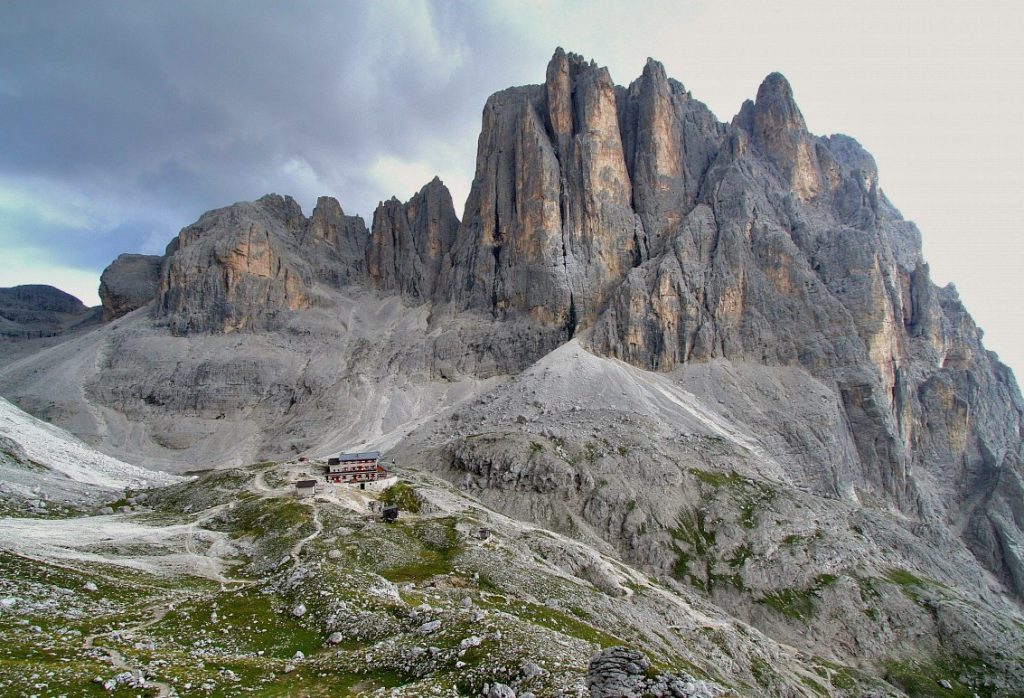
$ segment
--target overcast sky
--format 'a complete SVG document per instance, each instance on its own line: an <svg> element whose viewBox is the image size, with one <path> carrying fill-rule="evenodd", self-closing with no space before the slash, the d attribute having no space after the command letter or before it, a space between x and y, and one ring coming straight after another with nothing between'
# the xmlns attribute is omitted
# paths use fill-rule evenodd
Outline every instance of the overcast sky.
<svg viewBox="0 0 1024 698"><path fill-rule="evenodd" d="M160 253L175 233L206 210L273 191L294 195L308 215L317 195L334 195L348 212L370 217L377 202L396 194L403 201L437 173L450 186L459 213L469 190L483 103L489 94L507 86L542 82L551 52L559 45L608 66L615 82L628 85L651 55L726 122L771 70L786 74L811 131L820 134L843 132L856 138L877 158L882 188L907 218L918 222L936 283L953 282L986 335L986 344L1018 371L1024 371L1024 323L1017 305L1024 294L1024 48L1024 2L722 0L658 2L531 1L509 2L143 2L3 1L0 8L0 286L49 282L95 305L99 272L120 252Z"/></svg>

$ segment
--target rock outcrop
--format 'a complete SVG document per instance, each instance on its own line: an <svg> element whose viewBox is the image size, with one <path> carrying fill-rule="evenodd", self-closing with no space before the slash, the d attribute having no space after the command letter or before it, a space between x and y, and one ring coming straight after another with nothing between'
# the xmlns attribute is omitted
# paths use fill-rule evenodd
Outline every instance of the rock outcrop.
<svg viewBox="0 0 1024 698"><path fill-rule="evenodd" d="M331 304L322 290L357 285L401 294L415 304L433 298L443 258L451 246L459 224L447 187L436 177L403 205L396 198L381 204L375 212L371 235L360 216L347 216L336 199L320 196L311 217L307 219L294 199L271 194L253 202L242 202L204 214L196 223L184 229L168 247L157 290L159 301L153 308L154 316L166 320L175 334L255 331L280 328L295 311Z"/></svg>
<svg viewBox="0 0 1024 698"><path fill-rule="evenodd" d="M99 293L103 309L103 320L109 322L146 305L156 297L163 257L158 255L127 254L122 254L105 269L100 278Z"/></svg>
<svg viewBox="0 0 1024 698"><path fill-rule="evenodd" d="M1020 594L1024 592L1011 570L1020 568L1020 555L1011 547L994 543L1006 534L1019 540L1021 527L977 504L978 483L1019 482L1024 404L1006 369L981 344L981 336L951 289L939 289L930 282L916 227L904 221L879 191L873 159L851 139L840 136L820 140L809 135L784 77L773 73L759 89L757 102L746 104L704 180L701 195L665 251L632 270L595 326L593 348L645 368L666 370L680 364L718 359L799 367L836 388L856 451L844 470L855 475L836 490L864 501L882 499L922 517L956 521L967 506L972 523L964 534L996 573ZM952 484L935 488L932 481Z"/></svg>
<svg viewBox="0 0 1024 698"><path fill-rule="evenodd" d="M365 278L367 269L365 259L368 232L362 217L346 215L338 201L332 197L322 196L318 200L311 216L299 238L299 249L303 258L310 261L315 278L331 286L338 287L357 282Z"/></svg>
<svg viewBox="0 0 1024 698"><path fill-rule="evenodd" d="M443 298L503 320L524 316L541 325L562 327L565 338L594 323L628 272L660 249L698 193L703 172L709 166L724 127L678 83L668 80L661 65L650 60L642 76L628 90L614 86L607 69L559 49L549 63L545 85L513 88L492 96L485 107L474 182L443 290Z"/></svg>
<svg viewBox="0 0 1024 698"><path fill-rule="evenodd" d="M672 674L653 670L649 660L640 652L624 647L617 646L604 649L591 659L588 669L588 686L591 698L711 698L733 693L714 683L698 680L683 672Z"/></svg>
<svg viewBox="0 0 1024 698"><path fill-rule="evenodd" d="M606 296L632 266L640 252L638 221L630 206L632 187L624 156L615 87L606 69L559 50L549 64L546 85L510 89L492 96L485 106L477 159L476 174L443 289L444 298L468 308L482 310L500 319L524 315L540 324L563 327L567 338L595 318Z"/></svg>

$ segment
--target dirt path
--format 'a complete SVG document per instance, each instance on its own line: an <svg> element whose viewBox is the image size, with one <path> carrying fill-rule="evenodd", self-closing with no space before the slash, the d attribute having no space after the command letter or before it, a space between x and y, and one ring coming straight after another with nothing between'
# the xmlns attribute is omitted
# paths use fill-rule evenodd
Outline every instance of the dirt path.
<svg viewBox="0 0 1024 698"><path fill-rule="evenodd" d="M308 504L312 510L312 515L315 531L308 536L298 541L292 548L290 552L290 556L295 564L298 564L300 555L305 545L309 542L319 537L323 530L323 528L319 513L319 509L314 501L309 501Z"/></svg>
<svg viewBox="0 0 1024 698"><path fill-rule="evenodd" d="M146 611L151 613L150 619L125 629L121 629L85 636L83 643L83 649L93 648L96 639L110 637L116 633L119 637L128 638L140 631L159 623L177 604L193 597L187 597L174 602L167 602L148 607ZM134 672L145 676L145 670L131 663L115 648L101 645L100 649L106 653L114 669ZM159 697L177 695L176 691L167 683L153 680L146 680L146 688L155 688Z"/></svg>
<svg viewBox="0 0 1024 698"><path fill-rule="evenodd" d="M265 470L259 470L251 480L249 490L261 496L281 496L288 493L290 487L287 485L281 487L275 488L270 487L266 482L265 477Z"/></svg>

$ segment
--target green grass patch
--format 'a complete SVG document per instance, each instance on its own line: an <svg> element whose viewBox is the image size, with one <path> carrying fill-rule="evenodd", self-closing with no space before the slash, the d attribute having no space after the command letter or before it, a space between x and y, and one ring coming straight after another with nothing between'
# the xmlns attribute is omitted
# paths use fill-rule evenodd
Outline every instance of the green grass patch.
<svg viewBox="0 0 1024 698"><path fill-rule="evenodd" d="M619 645L629 644L626 640L611 634L559 609L523 601L515 601L503 608L521 619L560 633L599 645L603 648Z"/></svg>
<svg viewBox="0 0 1024 698"><path fill-rule="evenodd" d="M839 577L831 574L822 574L815 577L811 586L807 588L783 588L767 593L756 601L767 606L784 616L798 620L806 620L815 614L814 600L823 589L835 583Z"/></svg>
<svg viewBox="0 0 1024 698"><path fill-rule="evenodd" d="M739 569L744 565L745 561L753 556L753 549L751 543L744 543L736 548L728 561L729 566L733 569Z"/></svg>
<svg viewBox="0 0 1024 698"><path fill-rule="evenodd" d="M711 568L714 563L714 557L712 553L716 540L715 532L708 528L704 510L684 510L680 513L677 526L667 530L672 537L677 556L671 572L672 576L681 581L688 581L692 585L706 592L710 590L706 581L709 577ZM697 558L705 560L705 578L701 579L692 573L689 564Z"/></svg>
<svg viewBox="0 0 1024 698"><path fill-rule="evenodd" d="M311 509L294 498L254 498L245 500L236 505L230 512L228 525L236 537L249 536L260 538L273 534L278 535L288 532L296 528L311 525L312 519Z"/></svg>
<svg viewBox="0 0 1024 698"><path fill-rule="evenodd" d="M413 487L407 481L399 481L382 492L379 498L380 501L387 505L396 506L401 510L413 513L419 513L421 510L421 505Z"/></svg>
<svg viewBox="0 0 1024 698"><path fill-rule="evenodd" d="M745 528L751 529L755 527L757 522L757 512L776 497L775 491L770 487L762 483L741 475L732 470L728 473L702 470L697 468L692 468L688 471L704 484L714 488L728 491L737 505L739 514L738 521Z"/></svg>
<svg viewBox="0 0 1024 698"><path fill-rule="evenodd" d="M283 605L276 608L270 596L248 589L243 591L220 593L213 597L191 601L170 612L148 632L168 642L178 643L185 649L200 647L207 649L223 650L225 654L254 653L262 650L267 657L287 659L300 650L308 655L322 648L324 639L320 634L307 629L291 616Z"/></svg>
<svg viewBox="0 0 1024 698"><path fill-rule="evenodd" d="M930 661L921 662L913 661L891 661L885 664L885 680L900 688L911 698L971 698L976 694L985 698L996 695L996 689L992 686L984 686L984 679L987 672L991 671L982 660L964 657L945 657ZM948 681L953 688L947 689L939 684L940 680ZM966 679L968 683L962 683L960 679Z"/></svg>
<svg viewBox="0 0 1024 698"><path fill-rule="evenodd" d="M898 586L901 592L905 596L912 601L919 602L921 598L920 592L932 582L917 576L907 570L896 568L891 568L885 571L884 579Z"/></svg>
<svg viewBox="0 0 1024 698"><path fill-rule="evenodd" d="M797 674L800 681L817 695L822 696L829 696L830 694L823 685L806 675L802 674Z"/></svg>
<svg viewBox="0 0 1024 698"><path fill-rule="evenodd" d="M696 477L702 482L713 487L719 488L730 487L738 487L750 481L744 478L734 471L731 471L727 474L714 471L708 471L690 467L689 472Z"/></svg>
<svg viewBox="0 0 1024 698"><path fill-rule="evenodd" d="M702 510L685 510L681 512L678 521L678 525L674 528L669 529L669 533L675 541L685 543L697 556L706 557L708 553L715 544L716 536L714 530L709 530L706 519L706 513Z"/></svg>
<svg viewBox="0 0 1024 698"><path fill-rule="evenodd" d="M463 548L459 541L455 528L456 520L451 517L440 519L433 519L413 524L396 523L391 525L395 530L405 534L415 553L414 561L391 566L380 570L382 576L396 583L425 581L439 575L450 574L453 570L454 561Z"/></svg>
<svg viewBox="0 0 1024 698"><path fill-rule="evenodd" d="M885 572L886 579L900 586L915 586L922 587L926 584L925 580L904 569L891 568Z"/></svg>

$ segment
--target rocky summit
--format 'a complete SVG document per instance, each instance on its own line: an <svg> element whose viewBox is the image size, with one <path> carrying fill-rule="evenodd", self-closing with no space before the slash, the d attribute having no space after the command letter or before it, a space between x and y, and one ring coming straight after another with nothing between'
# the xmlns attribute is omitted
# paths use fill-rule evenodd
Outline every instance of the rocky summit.
<svg viewBox="0 0 1024 698"><path fill-rule="evenodd" d="M1024 405L1013 374L990 352L953 286L937 287L930 279L919 232L886 198L874 159L850 136L811 134L785 77L772 72L730 121L723 123L654 60L625 88L592 60L557 49L540 84L500 90L484 104L473 184L460 221L446 186L436 177L409 200L380 202L369 225L324 196L308 218L292 198L275 194L212 211L181 230L162 256L122 255L102 274L103 324L28 347L15 334L1 346L0 394L121 461L179 473L210 469L199 481L146 492L153 510L116 516L167 516L187 500L180 525L244 543L215 558L240 560L296 633L326 633L322 642L287 641L316 658L290 665L310 685L331 674L331 657L366 680L342 688L377 695L718 696L1011 696L1024 694ZM370 528L333 499L275 513L286 482L266 483L342 450L381 450L416 496L418 511L406 528ZM81 314L47 294L0 296L24 318L45 312ZM327 569L338 587L341 601L318 598L313 579ZM253 679L236 668L203 679L219 687ZM491 549L470 542L482 523L497 532ZM234 603L196 587L195 597L219 610ZM261 646L256 636L227 651L234 661ZM518 651L502 654L503 633L515 633ZM374 596L364 616L350 594ZM12 473L31 468L26 458L11 455ZM237 597L256 592L236 578ZM535 640L548 654L522 654ZM11 536L39 535L13 526Z"/></svg>

